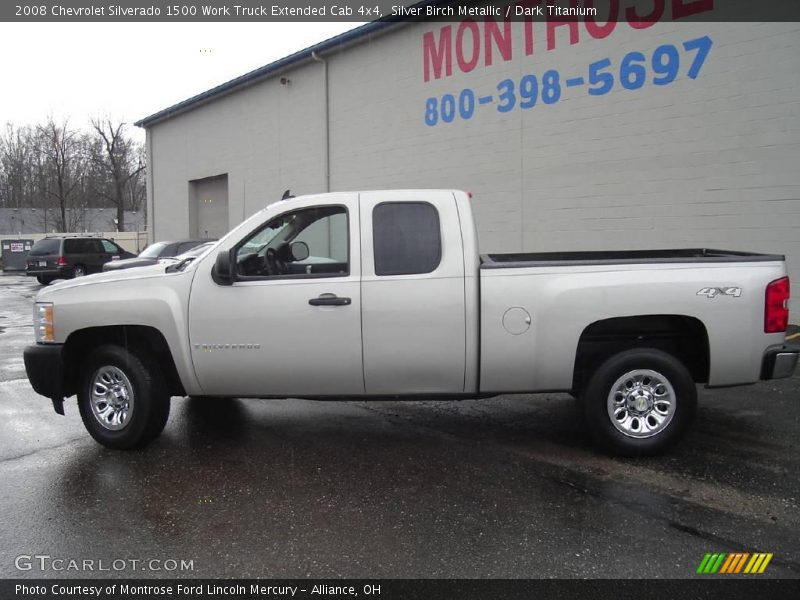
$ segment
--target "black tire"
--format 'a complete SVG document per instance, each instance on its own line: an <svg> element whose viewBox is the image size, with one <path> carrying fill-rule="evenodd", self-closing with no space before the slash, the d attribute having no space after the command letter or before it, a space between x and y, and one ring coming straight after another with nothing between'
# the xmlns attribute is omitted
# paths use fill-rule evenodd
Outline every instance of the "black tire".
<svg viewBox="0 0 800 600"><path fill-rule="evenodd" d="M100 347L93 351L84 363L78 394L78 403L81 416L85 426L94 439L104 446L115 449L130 449L144 446L162 432L169 416L170 398L158 365L142 350L109 344ZM96 378L104 372L112 383L117 384L121 394L128 394L128 408L124 421L113 423L108 418L104 425L92 409L92 390ZM109 405L101 400L97 405L101 407Z"/></svg>
<svg viewBox="0 0 800 600"><path fill-rule="evenodd" d="M76 264L73 268L73 278L81 277L86 275L87 273L86 268L81 264Z"/></svg>
<svg viewBox="0 0 800 600"><path fill-rule="evenodd" d="M44 286L48 285L52 282L52 278L50 277L44 276L39 274L36 278L39 283Z"/></svg>
<svg viewBox="0 0 800 600"><path fill-rule="evenodd" d="M618 353L602 363L592 375L582 395L587 425L594 437L604 449L615 455L628 456L656 455L673 446L685 433L695 416L697 403L697 388L690 373L684 364L671 354L653 348L639 348Z"/></svg>

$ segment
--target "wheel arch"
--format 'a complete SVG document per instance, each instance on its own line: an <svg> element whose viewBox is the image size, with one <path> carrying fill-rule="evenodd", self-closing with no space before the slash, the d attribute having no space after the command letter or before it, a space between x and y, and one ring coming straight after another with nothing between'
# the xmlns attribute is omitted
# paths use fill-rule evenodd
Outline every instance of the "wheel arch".
<svg viewBox="0 0 800 600"><path fill-rule="evenodd" d="M154 327L139 325L117 325L92 327L78 330L71 333L65 342L63 356L66 378L64 384L67 397L77 393L81 363L94 348L104 344L116 344L125 348L137 349L148 353L162 369L163 376L170 395L182 396L186 394L168 344L163 334Z"/></svg>
<svg viewBox="0 0 800 600"><path fill-rule="evenodd" d="M583 389L594 370L607 358L625 350L640 348L654 348L665 352L674 356L686 366L695 382L704 383L708 381L709 371L709 342L706 327L699 319L690 316L671 314L655 314L608 318L594 322L584 329L580 336L575 358L572 386L573 391L578 393Z"/></svg>

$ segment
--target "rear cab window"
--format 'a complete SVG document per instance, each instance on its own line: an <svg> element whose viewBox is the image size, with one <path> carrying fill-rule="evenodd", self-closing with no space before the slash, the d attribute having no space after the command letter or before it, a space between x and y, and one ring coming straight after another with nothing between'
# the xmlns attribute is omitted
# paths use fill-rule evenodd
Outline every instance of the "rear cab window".
<svg viewBox="0 0 800 600"><path fill-rule="evenodd" d="M432 204L425 202L389 202L378 204L373 210L373 238L375 275L380 276L420 274L430 273L435 270L441 262L442 250L440 223L438 211Z"/></svg>

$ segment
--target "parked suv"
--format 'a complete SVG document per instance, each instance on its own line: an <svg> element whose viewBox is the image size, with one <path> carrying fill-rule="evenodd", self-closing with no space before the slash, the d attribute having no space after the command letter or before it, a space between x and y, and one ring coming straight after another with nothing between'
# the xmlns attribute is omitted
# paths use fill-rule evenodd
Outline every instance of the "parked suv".
<svg viewBox="0 0 800 600"><path fill-rule="evenodd" d="M41 284L46 285L56 279L63 279L77 277L92 273L100 272L106 262L135 257L133 253L127 252L114 242L107 239L96 237L66 236L50 236L35 242L28 255L26 273L30 276L35 276Z"/></svg>

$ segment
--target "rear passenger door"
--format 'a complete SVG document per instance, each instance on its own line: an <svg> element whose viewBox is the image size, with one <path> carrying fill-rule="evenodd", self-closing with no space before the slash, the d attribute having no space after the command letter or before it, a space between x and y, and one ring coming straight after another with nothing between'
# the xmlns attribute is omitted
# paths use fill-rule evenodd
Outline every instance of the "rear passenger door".
<svg viewBox="0 0 800 600"><path fill-rule="evenodd" d="M466 348L465 293L463 247L455 199L452 193L402 191L366 193L360 195L362 250L362 330L365 390L367 394L462 393L465 388L465 352Z"/></svg>

